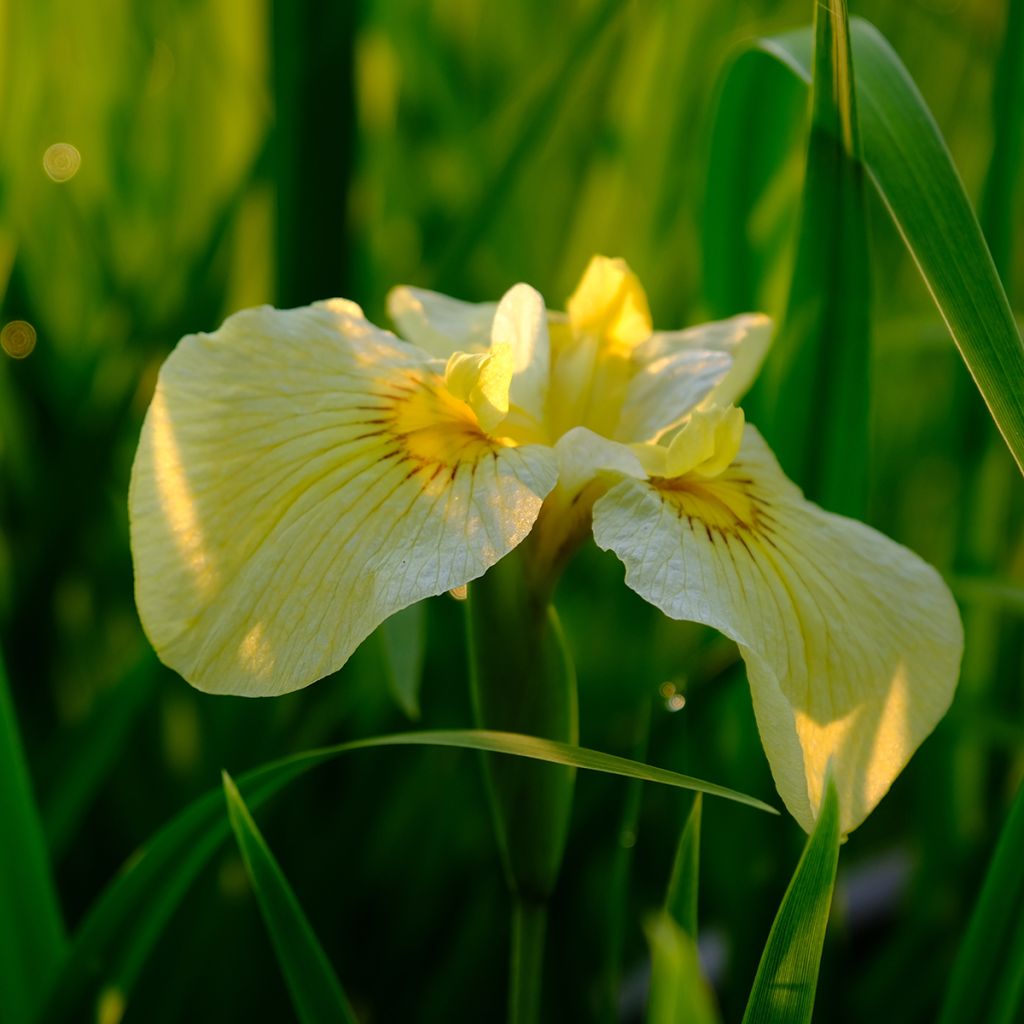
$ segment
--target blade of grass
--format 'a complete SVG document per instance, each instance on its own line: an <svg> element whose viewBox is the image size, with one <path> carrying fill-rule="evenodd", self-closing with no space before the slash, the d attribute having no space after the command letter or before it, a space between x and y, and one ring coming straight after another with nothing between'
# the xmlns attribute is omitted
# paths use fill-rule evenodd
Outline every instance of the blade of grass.
<svg viewBox="0 0 1024 1024"><path fill-rule="evenodd" d="M696 939L682 928L667 910L663 910L646 921L645 931L651 952L651 989L646 1019L649 1024L715 1024L720 1020L710 989L701 969Z"/></svg>
<svg viewBox="0 0 1024 1024"><path fill-rule="evenodd" d="M699 793L694 796L678 843L664 905L660 912L648 920L645 929L651 953L651 979L647 1021L651 1024L673 1021L712 1021L718 1018L700 967L697 944L697 918L702 797Z"/></svg>
<svg viewBox="0 0 1024 1024"><path fill-rule="evenodd" d="M1024 788L1023 784L1018 792L989 865L985 880L953 969L942 1010L939 1024L973 1024L977 1022L1011 1022L1016 1020L1024 998L1024 860L1020 857L1024 844Z"/></svg>
<svg viewBox="0 0 1024 1024"><path fill-rule="evenodd" d="M702 815L702 797L699 793L694 796L677 848L665 902L665 909L682 929L696 940L697 934L700 842Z"/></svg>
<svg viewBox="0 0 1024 1024"><path fill-rule="evenodd" d="M812 498L839 513L863 518L867 498L869 430L869 261L863 174L846 0L835 0L827 5L815 4L815 41L810 126L799 230L785 318L766 365L762 387L770 387L772 412L764 425L766 434L783 465Z"/></svg>
<svg viewBox="0 0 1024 1024"><path fill-rule="evenodd" d="M721 319L741 311L761 309L781 317L785 307L793 243L792 208L799 200L798 176L789 161L800 161L808 101L803 84L787 69L756 51L743 51L718 83L707 164L701 230L702 293L711 317ZM749 411L757 408L757 387L743 403Z"/></svg>
<svg viewBox="0 0 1024 1024"><path fill-rule="evenodd" d="M227 836L228 825L222 812L220 791L214 791L196 800L157 833L101 895L75 935L42 1021L80 1020L83 1008L99 991L114 992L126 1000L142 966L172 913L193 881ZM315 766L357 750L408 745L425 745L479 750L520 756L698 791L736 801L775 814L775 809L752 797L698 779L588 749L517 734L465 730L402 733L368 738L297 754L246 772L237 783L250 808L258 807L280 789Z"/></svg>
<svg viewBox="0 0 1024 1024"><path fill-rule="evenodd" d="M857 71L855 88L865 169L891 215L1019 468L1024 466L1024 346L993 261L942 136L915 84L889 44L873 26L859 19L851 19L851 44ZM747 60L773 59L809 85L812 78L812 31L806 29L756 42L735 63L730 75ZM748 159L744 149L732 153L732 160Z"/></svg>
<svg viewBox="0 0 1024 1024"><path fill-rule="evenodd" d="M1015 0L1005 0L1006 19L1001 50L996 67L992 96L993 134L993 147L980 206L980 221L995 263L1005 282L1011 281L1009 274L1013 249L1015 199L1020 184L1018 172L1024 143L1024 121L1020 116L1021 105L1024 100L1024 6Z"/></svg>
<svg viewBox="0 0 1024 1024"><path fill-rule="evenodd" d="M298 1017L302 1024L355 1024L356 1017L326 956L291 887L254 821L234 781L225 770L223 774L223 786L230 823L283 973Z"/></svg>
<svg viewBox="0 0 1024 1024"><path fill-rule="evenodd" d="M835 787L829 776L817 823L808 840L769 934L743 1019L744 1024L798 1024L811 1021L821 957L835 881L840 840L838 800Z"/></svg>
<svg viewBox="0 0 1024 1024"><path fill-rule="evenodd" d="M0 820L4 834L0 846L0 984L4 1019L14 1024L30 1021L44 998L64 954L66 941L57 895L49 864L49 859L24 757L3 661L0 656Z"/></svg>

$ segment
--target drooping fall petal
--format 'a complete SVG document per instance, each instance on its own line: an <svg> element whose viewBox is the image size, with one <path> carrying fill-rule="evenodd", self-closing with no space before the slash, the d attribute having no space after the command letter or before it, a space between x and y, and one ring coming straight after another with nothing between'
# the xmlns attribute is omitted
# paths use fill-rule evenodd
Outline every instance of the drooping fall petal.
<svg viewBox="0 0 1024 1024"><path fill-rule="evenodd" d="M476 578L527 535L556 476L554 454L538 445L513 446L490 437L469 405L451 394L428 354L370 325L352 303L335 301L295 310L253 309L231 316L217 333L184 338L162 369L133 466L130 507L137 601L144 627L162 659L202 690L255 695L272 694L300 688L339 668L363 639L390 614L424 597L444 592Z"/></svg>
<svg viewBox="0 0 1024 1024"><path fill-rule="evenodd" d="M915 554L861 523L825 512L809 502L785 476L757 431L747 426L736 461L713 479L692 474L675 478L623 479L597 501L592 512L597 545L615 552L626 566L626 584L673 618L704 622L735 640L746 663L761 737L780 793L791 813L806 830L813 828L830 760L841 803L844 833L864 820L948 707L957 680L963 633L954 601L938 574Z"/></svg>

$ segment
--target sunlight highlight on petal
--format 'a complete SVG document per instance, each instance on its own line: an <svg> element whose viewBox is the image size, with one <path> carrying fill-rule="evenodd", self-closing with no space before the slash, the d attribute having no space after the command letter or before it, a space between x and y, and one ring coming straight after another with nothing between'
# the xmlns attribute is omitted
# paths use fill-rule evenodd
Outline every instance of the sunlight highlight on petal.
<svg viewBox="0 0 1024 1024"><path fill-rule="evenodd" d="M451 590L477 577L526 537L555 478L555 456L547 449L491 438L470 405L449 392L427 354L375 328L344 303L328 303L297 310L252 309L229 318L218 333L185 338L162 369L133 470L130 509L138 607L148 634L161 657L201 689L256 695L282 692L306 685L340 667L365 636L390 614L426 596Z"/></svg>
<svg viewBox="0 0 1024 1024"><path fill-rule="evenodd" d="M172 538L192 586L201 598L208 598L218 586L218 574L197 515L195 499L191 489L163 394L157 392L153 399L149 415L151 420L151 451L149 463L153 468L154 482L167 535Z"/></svg>
<svg viewBox="0 0 1024 1024"><path fill-rule="evenodd" d="M629 349L650 337L652 330L651 316L645 292L636 275L623 259L593 256L579 284L567 304L567 311L574 331L605 337L611 344Z"/></svg>
<svg viewBox="0 0 1024 1024"><path fill-rule="evenodd" d="M832 762L841 803L843 831L854 829L870 812L949 705L956 682L963 639L957 608L940 576L913 553L861 523L828 513L808 502L785 476L755 429L747 427L738 457L723 473L708 479L690 473L677 478L625 479L596 502L593 512L595 540L625 562L627 584L671 617L706 623L735 640L746 663L759 728L780 794L796 819L809 831L815 821L827 765Z"/></svg>

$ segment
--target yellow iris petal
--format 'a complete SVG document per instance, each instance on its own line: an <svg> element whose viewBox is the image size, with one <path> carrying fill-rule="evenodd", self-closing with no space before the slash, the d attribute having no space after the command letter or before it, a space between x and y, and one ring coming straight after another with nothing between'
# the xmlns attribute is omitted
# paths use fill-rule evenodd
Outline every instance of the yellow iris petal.
<svg viewBox="0 0 1024 1024"><path fill-rule="evenodd" d="M624 479L597 501L593 509L595 539L600 547L614 551L626 565L626 583L670 617L707 623L735 640L746 663L761 737L780 793L791 813L806 830L813 826L830 760L840 796L843 832L853 829L867 816L948 707L955 687L962 648L962 629L954 601L938 574L916 555L861 523L828 513L807 501L785 475L756 431L747 426L738 456L724 471L711 478L695 474L648 480Z"/></svg>
<svg viewBox="0 0 1024 1024"><path fill-rule="evenodd" d="M145 629L162 659L203 690L254 695L280 693L306 685L340 667L360 642L388 615L428 595L443 593L476 578L527 536L556 477L553 452L536 445L515 447L492 440L470 405L448 391L427 354L366 323L351 304L331 303L295 310L252 309L231 317L216 334L186 337L165 364L145 423L132 474L130 506L137 603Z"/></svg>
<svg viewBox="0 0 1024 1024"><path fill-rule="evenodd" d="M573 331L603 337L614 345L629 349L651 336L652 322L646 295L636 275L622 259L593 256L576 290L568 301L567 310Z"/></svg>
<svg viewBox="0 0 1024 1024"><path fill-rule="evenodd" d="M494 432L509 413L509 391L513 370L513 356L511 344L496 344L486 353L455 353L449 358L445 373L445 383L452 394L465 402L473 409L483 430L489 433Z"/></svg>
<svg viewBox="0 0 1024 1024"><path fill-rule="evenodd" d="M694 412L668 447L664 475L668 477L680 477L686 474L707 478L718 476L732 463L740 447L744 425L743 411L733 406L722 408L716 406L704 411Z"/></svg>
<svg viewBox="0 0 1024 1024"><path fill-rule="evenodd" d="M481 351L487 348L497 303L469 303L433 291L405 286L397 286L390 291L387 297L388 314L404 338L438 358L447 359L454 351Z"/></svg>

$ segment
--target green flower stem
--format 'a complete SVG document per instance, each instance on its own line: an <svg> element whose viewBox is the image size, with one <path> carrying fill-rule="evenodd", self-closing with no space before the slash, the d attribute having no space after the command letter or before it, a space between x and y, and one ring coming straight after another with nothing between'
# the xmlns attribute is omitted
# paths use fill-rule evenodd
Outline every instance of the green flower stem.
<svg viewBox="0 0 1024 1024"><path fill-rule="evenodd" d="M512 920L508 1024L534 1024L540 1017L541 992L547 913L546 904L517 898L514 903Z"/></svg>
<svg viewBox="0 0 1024 1024"><path fill-rule="evenodd" d="M546 587L536 585L528 555L519 548L469 587L467 621L474 709L478 726L488 729L513 731L574 744L579 740L575 673ZM569 823L575 775L574 769L532 763L491 754L483 756L483 768L491 802L496 835L513 901L510 1020L517 1023L536 1020L540 1003L543 945L547 902L561 867Z"/></svg>

